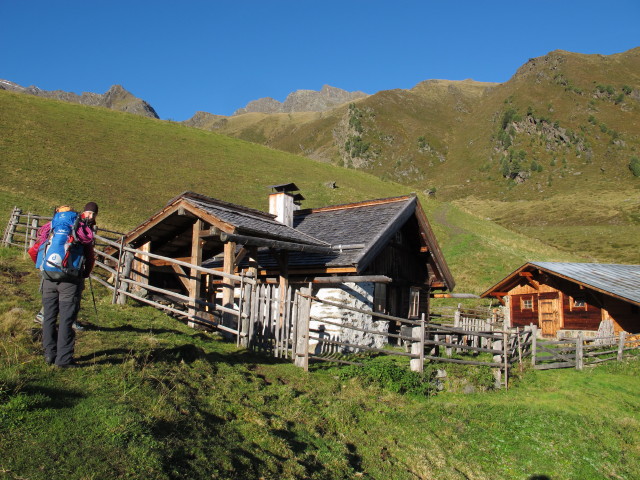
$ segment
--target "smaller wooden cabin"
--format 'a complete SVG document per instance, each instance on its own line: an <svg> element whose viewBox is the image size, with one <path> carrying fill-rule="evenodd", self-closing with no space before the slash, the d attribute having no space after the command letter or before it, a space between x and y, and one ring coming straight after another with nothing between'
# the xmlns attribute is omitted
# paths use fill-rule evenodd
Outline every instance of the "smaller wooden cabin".
<svg viewBox="0 0 640 480"><path fill-rule="evenodd" d="M499 299L505 307L505 318L510 327L524 327L532 324L537 326L543 337L573 336L577 331L590 332L587 336L595 336L598 331L640 333L640 265L628 265L581 263L531 262L521 267L482 294L482 297L494 297Z"/></svg>

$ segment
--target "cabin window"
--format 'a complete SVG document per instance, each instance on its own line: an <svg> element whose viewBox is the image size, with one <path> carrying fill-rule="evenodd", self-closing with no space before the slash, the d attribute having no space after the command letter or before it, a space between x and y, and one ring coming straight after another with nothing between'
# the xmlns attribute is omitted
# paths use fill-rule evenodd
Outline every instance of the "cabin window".
<svg viewBox="0 0 640 480"><path fill-rule="evenodd" d="M526 309L533 310L533 300L530 296L530 298L522 298L521 301L521 309L524 310Z"/></svg>
<svg viewBox="0 0 640 480"><path fill-rule="evenodd" d="M381 313L388 313L387 304L387 285L382 283L376 283L374 293L374 311Z"/></svg>
<svg viewBox="0 0 640 480"><path fill-rule="evenodd" d="M587 310L587 305L586 298L583 296L574 296L576 297L572 297L570 302L571 306L571 310L575 309L582 310Z"/></svg>
<svg viewBox="0 0 640 480"><path fill-rule="evenodd" d="M419 317L420 313L420 288L416 287L411 287L410 292L410 300L409 317Z"/></svg>

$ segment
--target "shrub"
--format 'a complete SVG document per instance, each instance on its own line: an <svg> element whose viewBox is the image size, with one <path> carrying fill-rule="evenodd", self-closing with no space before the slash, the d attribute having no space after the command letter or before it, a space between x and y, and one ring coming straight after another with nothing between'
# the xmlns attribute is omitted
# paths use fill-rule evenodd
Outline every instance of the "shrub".
<svg viewBox="0 0 640 480"><path fill-rule="evenodd" d="M396 358L385 356L380 356L365 361L364 365L352 365L341 369L339 376L342 379L357 378L368 384L377 386L396 393L422 395L427 396L431 395L436 391L432 381L435 375L433 370L426 368L423 375L417 372L410 371L408 364L399 364Z"/></svg>
<svg viewBox="0 0 640 480"><path fill-rule="evenodd" d="M509 125L513 122L517 122L521 120L521 118L518 114L516 109L514 108L509 108L503 115L502 121L501 124L503 130L506 130Z"/></svg>
<svg viewBox="0 0 640 480"><path fill-rule="evenodd" d="M632 158L629 164L629 168L635 177L640 177L640 159L637 157L632 157Z"/></svg>

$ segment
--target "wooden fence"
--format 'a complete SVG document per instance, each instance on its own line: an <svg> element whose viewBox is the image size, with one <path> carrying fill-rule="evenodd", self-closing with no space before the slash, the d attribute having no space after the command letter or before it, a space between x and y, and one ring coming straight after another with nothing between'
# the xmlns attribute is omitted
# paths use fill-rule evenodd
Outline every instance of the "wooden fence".
<svg viewBox="0 0 640 480"><path fill-rule="evenodd" d="M621 361L625 358L640 354L640 335L629 335L625 332L620 332L618 336L600 337L586 340L580 331L575 339L564 339L555 341L549 340L539 340L534 337L532 348L531 362L534 369L541 370L564 368L574 368L581 370L586 366L609 361Z"/></svg>
<svg viewBox="0 0 640 480"><path fill-rule="evenodd" d="M96 268L90 278L112 291L112 303L124 304L128 298L153 306L193 325L204 325L236 339L237 345L280 358L293 360L297 366L307 369L310 361L326 361L342 363L358 363L341 354L345 352L369 352L408 357L411 370L423 372L425 362L439 362L483 366L500 369L504 376L504 386L508 385L509 369L530 357L535 369L571 367L581 368L586 364L623 358L625 352L638 348L638 339L619 338L616 349L612 349L610 341L601 339L600 346L583 340L555 342L537 340L535 327L528 329L504 329L501 318L492 313L457 309L448 321L445 315L415 319L401 318L322 299L313 295L311 285L281 291L279 286L262 282L248 275L231 274L132 248L124 243L124 234L100 228L96 236ZM314 301L402 326L398 334L326 319L314 319L321 324L338 327L341 332L359 332L371 336L384 338L387 346L380 348L345 341L328 335L320 329L312 327L311 310ZM217 288L233 290L232 303L223 306L218 296L188 295L149 284L148 273L154 259L172 267L186 285L204 278L205 287L216 282ZM16 207L11 215L3 236L3 245L20 247L26 250L35 243L38 227L51 217L23 213Z"/></svg>

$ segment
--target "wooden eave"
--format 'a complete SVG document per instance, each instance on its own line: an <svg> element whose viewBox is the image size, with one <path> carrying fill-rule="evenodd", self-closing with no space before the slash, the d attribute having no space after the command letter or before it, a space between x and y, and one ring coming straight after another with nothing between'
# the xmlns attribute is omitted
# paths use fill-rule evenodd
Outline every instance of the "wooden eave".
<svg viewBox="0 0 640 480"><path fill-rule="evenodd" d="M125 236L125 242L134 245L141 243L146 243L146 241L140 242L141 237L172 215L182 211L191 213L194 219L199 218L222 231L229 233L235 233L235 226L222 221L206 212L194 206L184 199L180 198L167 206L148 220L134 229Z"/></svg>
<svg viewBox="0 0 640 480"><path fill-rule="evenodd" d="M452 292L455 287L455 281L437 241L437 240L424 211L421 206L420 202L416 200L415 214L419 225L422 238L429 250L434 261L434 263L447 289Z"/></svg>
<svg viewBox="0 0 640 480"><path fill-rule="evenodd" d="M531 263L527 263L519 268L515 271L502 280L480 295L481 298L485 298L491 296L498 298L504 296L504 292L509 292L512 288L521 283L523 276L519 275L528 267L532 267ZM500 295L495 295L494 292L500 293Z"/></svg>
<svg viewBox="0 0 640 480"><path fill-rule="evenodd" d="M356 263L359 273L363 272L375 258L384 248L392 237L405 223L413 214L415 210L416 198L407 197L406 200L410 200L406 204L389 222L371 241L360 256L356 258Z"/></svg>

